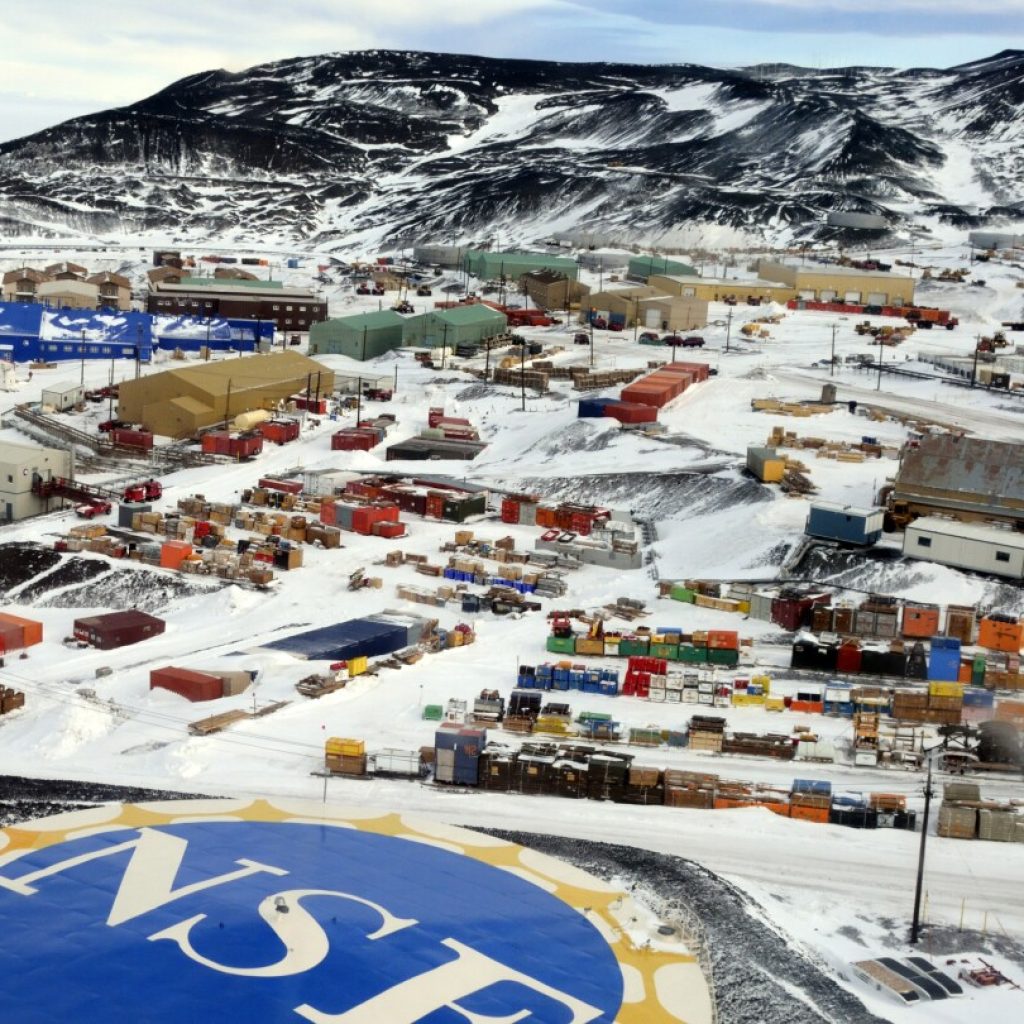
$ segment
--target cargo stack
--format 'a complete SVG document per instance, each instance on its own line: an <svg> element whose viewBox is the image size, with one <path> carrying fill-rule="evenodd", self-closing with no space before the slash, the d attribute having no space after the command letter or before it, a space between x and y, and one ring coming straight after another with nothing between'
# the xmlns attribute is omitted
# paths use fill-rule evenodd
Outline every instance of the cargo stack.
<svg viewBox="0 0 1024 1024"><path fill-rule="evenodd" d="M7 714L24 706L25 700L25 693L8 687L0 686L0 715Z"/></svg>
<svg viewBox="0 0 1024 1024"><path fill-rule="evenodd" d="M480 759L486 744L486 729L464 728L440 729L435 733L435 749L434 770L436 782L473 786L478 784L480 772Z"/></svg>
<svg viewBox="0 0 1024 1024"><path fill-rule="evenodd" d="M298 420L287 418L273 419L260 424L256 432L260 433L266 441L280 445L298 439L300 431L300 425Z"/></svg>
<svg viewBox="0 0 1024 1024"><path fill-rule="evenodd" d="M325 769L332 774L336 774L357 777L365 776L367 768L367 759L365 751L365 744L364 740L332 737L325 742Z"/></svg>
<svg viewBox="0 0 1024 1024"><path fill-rule="evenodd" d="M689 727L689 746L691 750L717 753L722 753L726 720L722 717L702 715L693 715L690 720Z"/></svg>
<svg viewBox="0 0 1024 1024"><path fill-rule="evenodd" d="M893 718L901 720L941 725L960 723L963 704L963 684L951 682L931 682L927 693L909 692L898 692L894 694L891 713Z"/></svg>
<svg viewBox="0 0 1024 1024"><path fill-rule="evenodd" d="M665 770L664 775L664 802L666 806L711 809L714 805L714 794L718 776L677 770Z"/></svg>
<svg viewBox="0 0 1024 1024"><path fill-rule="evenodd" d="M587 782L588 787L587 794L589 799L622 802L625 796L632 756L608 751L596 754L590 758Z"/></svg>
<svg viewBox="0 0 1024 1024"><path fill-rule="evenodd" d="M831 783L825 781L794 779L789 800L789 814L791 818L821 823L828 823L832 800L831 795L832 790Z"/></svg>
<svg viewBox="0 0 1024 1024"><path fill-rule="evenodd" d="M241 460L254 457L262 453L263 443L263 437L258 431L251 431L233 434L228 431L211 431L203 434L201 441L201 447L204 454L214 454L227 456L234 459Z"/></svg>

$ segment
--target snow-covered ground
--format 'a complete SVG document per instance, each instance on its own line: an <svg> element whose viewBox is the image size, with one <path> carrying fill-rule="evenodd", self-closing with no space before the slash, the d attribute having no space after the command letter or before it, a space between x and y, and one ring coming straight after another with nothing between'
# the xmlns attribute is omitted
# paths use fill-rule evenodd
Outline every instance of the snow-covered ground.
<svg viewBox="0 0 1024 1024"><path fill-rule="evenodd" d="M303 569L281 574L268 595L233 587L197 589L165 605L166 634L116 651L68 650L59 643L85 609L57 591L27 607L9 592L4 608L43 620L47 642L7 665L0 679L27 692L26 709L0 719L0 772L57 779L74 778L224 795L274 794L427 813L446 822L595 839L688 857L731 880L758 899L767 917L844 979L848 961L905 949L919 835L888 830L865 832L782 819L762 810L711 812L481 793L457 795L409 783L315 778L327 736L364 737L369 749L419 747L432 741L434 724L422 720L422 706L514 687L518 665L547 661L545 614L474 618L475 645L427 656L414 666L382 671L315 702L297 696L293 684L319 666L262 648L266 640L390 607L437 616L445 628L466 620L457 610L402 604L395 586L435 583L411 569L379 565L391 547L437 559L457 527L405 516L409 536L396 542L345 534L340 550L306 549ZM833 383L840 398L953 425L985 437L1024 442L1024 403L1013 397L889 375L879 378L844 363L829 373L831 344L840 358L879 351L853 332L855 320L824 313L712 305L705 349L678 358L709 362L719 373L661 410L666 439L622 431L614 421L576 419L576 394L561 380L543 397L508 387L485 387L458 367L482 366L482 358L425 371L404 351L360 365L333 355L322 360L336 370L394 377L398 390L390 404L365 403L363 413L394 412L399 422L386 443L420 433L434 404L475 423L489 446L474 462L431 463L428 471L499 488L520 488L634 509L656 521L651 562L660 578L770 579L801 534L809 502L755 484L741 473L747 445L764 443L772 427L849 442L868 436L898 446L912 428L896 420L873 421L838 404L834 411L803 419L751 411L752 398L812 399ZM1020 847L931 837L925 886L929 922L1008 936L1019 945L1024 929L1024 894L1016 883ZM756 642L741 674L764 668L783 695L796 689L785 670L788 649L765 642L778 628L716 611L658 599L654 572L585 568L568 576L569 594L545 607L598 607L625 595L648 602L651 626L736 629ZM424 463L385 463L383 453L332 453L329 439L339 422L308 420L298 443L268 449L255 463L192 469L166 476L162 510L197 492L214 501L233 501L260 476L320 468L422 473ZM920 331L883 358L913 363L918 355L970 354L978 336L1022 315L1021 268L993 263L974 267L986 287L924 284L919 300L952 309L962 320L956 331ZM794 775L827 778L841 790L898 792L920 809L922 777L890 770L775 762L666 748L637 752L639 763L696 770L787 788ZM859 570L873 589L944 602L1015 599L1014 589L938 566L892 562ZM572 345L573 324L521 331L558 364L643 368L666 350L636 345L632 333L595 332L595 351ZM254 690L203 706L147 686L150 667L165 665L258 669ZM869 505L897 464L889 459L844 464L797 450L822 498ZM874 1013L892 1020L1010 1019L1024 1008L1019 991L981 992L940 1009L904 1011L850 984ZM682 728L694 707L570 692L559 696L578 710L609 711L626 727ZM735 708L726 710L731 728L764 732L807 724L845 750L850 724L843 720ZM123 269L141 281L144 253L8 252L0 267L72 259L97 269ZM82 368L75 362L32 374L18 367L16 390L0 394L0 411L38 398L42 388L78 382ZM289 706L210 737L189 737L186 724L213 712L262 706L282 699ZM314 282L315 266L283 272L288 283L323 286L334 315L378 307L345 284ZM53 541L76 523L69 511L2 528L0 542ZM531 547L540 530L503 524L493 517L466 526L486 540L512 535L520 548ZM782 316L767 338L748 343L739 332L743 323L774 312ZM347 592L348 575L361 566L384 579L382 589ZM959 248L916 255L916 263L942 268L964 262ZM992 798L1024 797L1020 783L1000 780L982 787ZM97 611L135 592L121 577L100 577L112 591ZM111 365L95 361L84 366L85 385L106 384ZM108 415L105 403L67 421L88 430ZM115 380L134 375L134 364L114 366ZM1016 979L1024 962L997 961ZM0 437L25 442L25 436L8 426ZM109 567L137 573L134 562ZM147 373L171 365L163 356Z"/></svg>

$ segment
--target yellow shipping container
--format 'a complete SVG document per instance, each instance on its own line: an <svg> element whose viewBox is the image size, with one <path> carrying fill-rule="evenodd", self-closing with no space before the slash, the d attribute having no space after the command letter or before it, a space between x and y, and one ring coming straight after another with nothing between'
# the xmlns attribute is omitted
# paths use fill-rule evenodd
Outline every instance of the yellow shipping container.
<svg viewBox="0 0 1024 1024"><path fill-rule="evenodd" d="M785 703L783 697L777 697L767 696L765 702L765 709L768 711L782 712L785 708Z"/></svg>
<svg viewBox="0 0 1024 1024"><path fill-rule="evenodd" d="M325 751L328 755L351 756L362 756L365 752L365 741L356 739L332 737L327 740L325 746Z"/></svg>
<svg viewBox="0 0 1024 1024"><path fill-rule="evenodd" d="M762 674L751 676L750 681L751 685L758 685L762 687L764 695L767 696L771 690L771 679L769 676Z"/></svg>
<svg viewBox="0 0 1024 1024"><path fill-rule="evenodd" d="M365 655L349 659L348 664L348 674L351 679L366 672L368 667L368 659Z"/></svg>
<svg viewBox="0 0 1024 1024"><path fill-rule="evenodd" d="M768 699L765 695L757 695L744 693L740 691L734 691L731 700L733 706L746 706L765 705Z"/></svg>
<svg viewBox="0 0 1024 1024"><path fill-rule="evenodd" d="M951 681L933 681L929 683L929 695L936 697L962 697L965 688L965 684Z"/></svg>

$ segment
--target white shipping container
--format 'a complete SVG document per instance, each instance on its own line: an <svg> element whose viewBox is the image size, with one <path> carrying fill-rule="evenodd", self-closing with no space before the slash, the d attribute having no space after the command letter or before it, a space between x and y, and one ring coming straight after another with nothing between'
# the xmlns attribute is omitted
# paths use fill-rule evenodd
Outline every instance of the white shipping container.
<svg viewBox="0 0 1024 1024"><path fill-rule="evenodd" d="M374 769L379 774L396 774L414 776L419 775L420 765L420 755L418 751L411 751L396 749L386 749L373 754Z"/></svg>
<svg viewBox="0 0 1024 1024"><path fill-rule="evenodd" d="M1024 578L1024 535L995 526L967 523L936 517L922 517L908 526L904 535L903 552L905 556L971 570L989 573L1015 579Z"/></svg>

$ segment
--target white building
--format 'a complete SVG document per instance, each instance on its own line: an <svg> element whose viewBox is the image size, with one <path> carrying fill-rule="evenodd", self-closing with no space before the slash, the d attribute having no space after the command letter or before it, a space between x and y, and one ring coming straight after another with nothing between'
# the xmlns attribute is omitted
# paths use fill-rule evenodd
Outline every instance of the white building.
<svg viewBox="0 0 1024 1024"><path fill-rule="evenodd" d="M989 573L1016 579L1024 579L1024 535L1011 529L997 526L963 522L939 517L921 517L908 526L904 536L903 555L974 571Z"/></svg>
<svg viewBox="0 0 1024 1024"><path fill-rule="evenodd" d="M0 521L12 522L46 511L46 502L32 493L32 482L37 476L44 480L54 477L69 477L71 473L71 456L67 451L39 446L0 442Z"/></svg>

